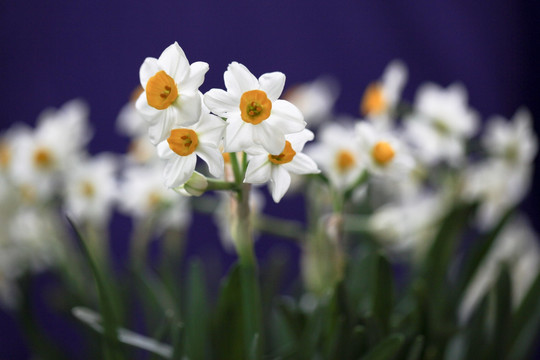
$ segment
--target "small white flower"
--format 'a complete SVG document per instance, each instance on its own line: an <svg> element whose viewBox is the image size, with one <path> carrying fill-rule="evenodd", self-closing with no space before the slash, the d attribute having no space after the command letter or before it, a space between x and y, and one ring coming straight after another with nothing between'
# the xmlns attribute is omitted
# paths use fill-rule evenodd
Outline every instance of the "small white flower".
<svg viewBox="0 0 540 360"><path fill-rule="evenodd" d="M466 170L464 176L463 197L468 200L480 200L480 205L478 212L478 224L481 229L486 229L496 224L496 223L507 210L516 205L522 200L529 191L532 175L531 166L510 166L505 162L493 159L483 163L470 165Z"/></svg>
<svg viewBox="0 0 540 360"><path fill-rule="evenodd" d="M338 96L339 91L339 87L335 79L327 77L321 77L313 81L294 86L286 91L283 96L284 99L289 101L296 106L301 111L308 126L312 128L318 125L323 121L329 118L333 107Z"/></svg>
<svg viewBox="0 0 540 360"><path fill-rule="evenodd" d="M305 129L301 132L287 135L285 145L282 149L281 153L277 155L273 155L261 147L253 147L245 151L250 156L244 182L255 184L263 184L270 180L270 186L273 200L278 203L284 195L290 186L291 178L289 172L297 174L312 174L320 172L315 162L308 156L301 152L306 142L311 140L315 137L311 131Z"/></svg>
<svg viewBox="0 0 540 360"><path fill-rule="evenodd" d="M462 86L454 84L445 89L433 84L426 84L419 89L416 96L414 113L406 118L405 128L407 137L417 150L417 158L430 165L443 161L447 161L454 166L462 161L464 154L464 142L476 133L478 126L478 115L468 107L466 90Z"/></svg>
<svg viewBox="0 0 540 360"><path fill-rule="evenodd" d="M414 159L408 154L408 150L400 140L390 132L383 131L377 128L370 123L363 121L356 124L356 134L358 143L367 168L374 175L395 178L409 174L414 166Z"/></svg>
<svg viewBox="0 0 540 360"><path fill-rule="evenodd" d="M159 58L146 58L140 69L140 81L145 91L139 97L136 103L136 108L149 124L149 135L152 143L157 144L168 138L171 128L179 126L189 126L198 121L201 111L201 100L198 89L202 85L205 75L209 68L208 64L204 62L196 62L190 65L183 51L176 42L163 51Z"/></svg>
<svg viewBox="0 0 540 360"><path fill-rule="evenodd" d="M285 145L285 134L295 133L304 129L306 125L301 112L294 105L287 101L278 99L283 90L285 79L285 74L277 72L263 74L258 80L244 65L234 62L229 65L224 77L227 92L220 89L212 89L205 94L204 102L212 112L227 119L228 124L225 137L225 152L233 152L242 151L254 145L260 145L270 154L279 155Z"/></svg>
<svg viewBox="0 0 540 360"><path fill-rule="evenodd" d="M529 166L536 155L538 148L538 141L535 135L530 112L526 108L521 108L516 113L510 122L499 116L491 118L487 123L486 131L482 139L485 147L490 154L504 160L510 164L520 166Z"/></svg>
<svg viewBox="0 0 540 360"><path fill-rule="evenodd" d="M166 160L166 165L164 169L165 184L167 187L174 188L184 184L191 176L195 169L197 156L201 157L208 165L210 173L216 177L222 176L224 169L224 160L219 147L227 123L221 119L208 113L202 112L199 122L189 127L175 127L170 131L170 135L167 140L160 143L157 148L159 157Z"/></svg>
<svg viewBox="0 0 540 360"><path fill-rule="evenodd" d="M106 224L110 218L113 204L115 200L117 191L117 186L115 177L116 165L116 161L112 156L103 154L77 163L66 176L65 195L66 211L73 216L76 220L86 221L100 226Z"/></svg>
<svg viewBox="0 0 540 360"><path fill-rule="evenodd" d="M315 160L329 180L333 187L341 191L345 191L357 181L366 167L366 164L360 152L356 139L353 127L338 123L332 123L327 125L323 125L319 130L316 143L308 145L306 149L306 153Z"/></svg>
<svg viewBox="0 0 540 360"><path fill-rule="evenodd" d="M496 283L502 264L509 266L512 287L512 302L514 309L518 307L532 283L540 268L540 249L537 236L534 232L529 223L524 217L517 217L507 224L494 243L472 279L462 299L459 310L459 319L462 324L466 323L479 302L486 293Z"/></svg>
<svg viewBox="0 0 540 360"><path fill-rule="evenodd" d="M381 80L373 83L368 86L361 101L360 110L362 115L373 121L375 126L381 126L387 129L391 124L393 114L399 102L403 88L407 80L408 75L406 66L400 60L394 60L388 64L383 73Z"/></svg>

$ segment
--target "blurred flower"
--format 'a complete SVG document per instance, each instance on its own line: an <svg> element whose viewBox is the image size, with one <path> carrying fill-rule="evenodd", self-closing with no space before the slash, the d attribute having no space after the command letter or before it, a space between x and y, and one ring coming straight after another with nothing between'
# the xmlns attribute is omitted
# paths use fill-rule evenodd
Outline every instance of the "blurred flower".
<svg viewBox="0 0 540 360"><path fill-rule="evenodd" d="M289 172L299 174L311 174L320 172L315 162L308 156L301 152L306 142L311 140L315 137L311 131L304 129L302 132L286 135L286 144L279 155L274 155L270 154L264 148L255 146L245 150L249 157L249 161L244 182L255 184L262 184L271 181L270 186L273 199L276 203L279 202L286 192L290 185L291 179Z"/></svg>
<svg viewBox="0 0 540 360"><path fill-rule="evenodd" d="M478 126L478 116L467 104L467 94L464 87L454 84L445 89L433 84L426 84L419 89L416 96L414 113L405 119L406 135L415 148L417 158L429 165L438 163L442 161L448 161L452 166L460 163L464 156L464 142L476 133Z"/></svg>
<svg viewBox="0 0 540 360"><path fill-rule="evenodd" d="M497 238L470 283L461 301L459 312L459 319L464 325L482 298L496 282L502 265L506 264L509 268L512 286L512 299L513 309L517 308L537 275L540 268L540 248L537 237L527 220L521 216L512 219L503 230Z"/></svg>
<svg viewBox="0 0 540 360"><path fill-rule="evenodd" d="M291 87L283 94L283 98L296 106L300 110L303 115L308 127L312 128L318 125L323 121L328 119L331 115L331 112L337 98L339 91L339 86L334 78L327 77L321 77L311 82L305 83Z"/></svg>
<svg viewBox="0 0 540 360"><path fill-rule="evenodd" d="M117 187L115 176L117 166L116 159L109 155L103 154L95 157L79 161L69 172L66 177L65 194L65 205L67 213L73 216L74 219L91 223L97 225L103 225L107 223L111 215L113 203L116 199Z"/></svg>
<svg viewBox="0 0 540 360"><path fill-rule="evenodd" d="M481 229L487 229L495 225L505 212L519 203L529 191L532 175L531 167L524 166L515 168L509 166L505 162L498 160L491 160L478 164L472 164L466 169L464 174L463 195L466 200L477 200L481 202L478 211L478 224Z"/></svg>
<svg viewBox="0 0 540 360"><path fill-rule="evenodd" d="M225 137L225 152L233 152L242 151L254 145L260 145L270 154L279 155L285 146L285 134L295 133L304 129L305 125L302 114L294 105L287 101L278 99L283 90L285 79L285 74L277 72L263 74L258 80L244 65L234 62L229 65L224 77L227 91L219 89L212 89L205 94L204 102L212 112L227 119L228 124Z"/></svg>
<svg viewBox="0 0 540 360"><path fill-rule="evenodd" d="M344 124L336 123L332 123L322 125L317 136L317 142L309 145L306 149L306 153L315 160L329 180L333 187L341 191L344 191L353 185L364 171L366 164L360 153L353 128Z"/></svg>
<svg viewBox="0 0 540 360"><path fill-rule="evenodd" d="M373 126L371 123L363 121L356 124L356 134L359 147L363 158L370 173L380 176L395 178L407 175L414 168L414 161L404 144L395 136L390 132L381 130Z"/></svg>
<svg viewBox="0 0 540 360"><path fill-rule="evenodd" d="M147 57L140 68L140 81L145 91L139 97L136 103L136 108L149 124L149 135L152 143L157 144L165 140L173 127L192 125L198 121L201 111L201 100L198 89L202 84L205 75L209 68L206 62L196 62L190 65L183 51L176 42L164 50L158 59Z"/></svg>
<svg viewBox="0 0 540 360"><path fill-rule="evenodd" d="M530 166L538 150L538 141L533 128L531 114L527 109L521 108L516 113L510 122L499 116L494 117L488 120L485 133L482 139L483 144L489 153L505 161L510 165L523 166Z"/></svg>
<svg viewBox="0 0 540 360"><path fill-rule="evenodd" d="M167 140L160 143L157 148L159 157L166 160L166 165L164 169L165 185L171 188L177 187L185 183L193 174L196 164L196 159L197 155L203 159L208 165L210 173L216 177L222 176L224 169L224 160L219 147L227 123L221 119L208 113L202 112L199 122L189 127L175 127L170 131L170 135Z"/></svg>
<svg viewBox="0 0 540 360"><path fill-rule="evenodd" d="M403 88L407 80L407 68L400 60L394 60L388 64L383 73L381 80L370 84L365 91L360 106L360 113L372 121L375 126L387 129L392 125L392 118L400 99Z"/></svg>

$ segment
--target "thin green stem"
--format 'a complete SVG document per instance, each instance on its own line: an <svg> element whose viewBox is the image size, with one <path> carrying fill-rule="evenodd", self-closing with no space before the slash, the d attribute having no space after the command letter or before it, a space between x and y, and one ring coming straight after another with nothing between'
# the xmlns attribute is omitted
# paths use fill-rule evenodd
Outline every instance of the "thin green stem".
<svg viewBox="0 0 540 360"><path fill-rule="evenodd" d="M235 175L235 180L237 184L241 184L243 181L242 171L241 171L239 163L237 158L236 153L232 152L233 153L229 153L229 158L233 169L234 177Z"/></svg>
<svg viewBox="0 0 540 360"><path fill-rule="evenodd" d="M211 178L207 179L208 183L207 191L227 190L234 191L239 191L240 187L239 187L238 183L229 182L216 179L209 179Z"/></svg>

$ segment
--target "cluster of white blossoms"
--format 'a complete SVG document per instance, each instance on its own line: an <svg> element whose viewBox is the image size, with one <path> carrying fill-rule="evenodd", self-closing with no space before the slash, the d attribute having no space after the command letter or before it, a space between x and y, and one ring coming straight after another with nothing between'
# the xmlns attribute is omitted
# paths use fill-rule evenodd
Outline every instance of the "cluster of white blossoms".
<svg viewBox="0 0 540 360"><path fill-rule="evenodd" d="M148 132L152 143L157 146L158 156L166 162L164 170L165 185L170 188L180 188L193 176L199 157L207 164L210 174L217 178L223 177L225 168L223 153L244 152L248 156L243 182L254 184L269 183L274 201L279 202L289 187L291 180L290 173L299 174L315 173L319 171L315 162L301 152L305 142L313 139L313 134L307 129L301 112L288 101L280 99L285 83L285 75L279 72L267 73L257 79L244 65L234 62L229 65L224 75L226 90L212 88L203 96L199 89L209 68L208 64L201 62L189 63L179 44L175 43L166 49L159 58L146 58L140 70L140 79L143 90L136 103L136 108L149 125Z"/></svg>

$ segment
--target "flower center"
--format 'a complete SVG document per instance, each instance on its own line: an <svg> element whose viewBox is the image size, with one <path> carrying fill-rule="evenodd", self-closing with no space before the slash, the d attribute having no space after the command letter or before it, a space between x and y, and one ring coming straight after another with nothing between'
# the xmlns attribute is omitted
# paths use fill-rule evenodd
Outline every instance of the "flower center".
<svg viewBox="0 0 540 360"><path fill-rule="evenodd" d="M380 141L374 146L372 151L372 155L376 162L381 165L385 165L391 161L395 157L395 152L393 148L389 143L384 141Z"/></svg>
<svg viewBox="0 0 540 360"><path fill-rule="evenodd" d="M337 167L339 172L345 172L349 170L356 164L356 160L354 155L351 151L347 150L340 150L337 155L336 158Z"/></svg>
<svg viewBox="0 0 540 360"><path fill-rule="evenodd" d="M81 188L80 188L82 195L88 198L92 198L94 196L95 192L95 188L93 184L91 182L87 181L83 181L81 184Z"/></svg>
<svg viewBox="0 0 540 360"><path fill-rule="evenodd" d="M267 119L270 115L272 107L272 102L268 98L265 92L260 90L252 90L243 93L240 102L240 107L242 120L246 122L251 124L256 125Z"/></svg>
<svg viewBox="0 0 540 360"><path fill-rule="evenodd" d="M382 87L379 83L371 83L367 88L364 94L361 104L361 113L364 115L376 115L380 114L387 108L387 104L383 94Z"/></svg>
<svg viewBox="0 0 540 360"><path fill-rule="evenodd" d="M279 165L284 164L289 162L293 159L296 154L297 153L293 150L291 145L289 141L286 141L285 147L281 153L281 154L277 155L273 155L269 154L268 157L269 161L273 163L274 164Z"/></svg>
<svg viewBox="0 0 540 360"><path fill-rule="evenodd" d="M35 150L34 153L33 157L34 163L38 168L42 169L46 169L52 167L53 163L53 157L49 150L49 149L41 147Z"/></svg>
<svg viewBox="0 0 540 360"><path fill-rule="evenodd" d="M6 169L8 166L10 162L11 158L11 153L10 149L8 145L3 143L0 143L0 168Z"/></svg>
<svg viewBox="0 0 540 360"><path fill-rule="evenodd" d="M158 72L148 80L146 87L146 95L148 104L153 107L159 110L163 110L169 107L178 97L178 90L173 78L169 76L164 70Z"/></svg>
<svg viewBox="0 0 540 360"><path fill-rule="evenodd" d="M147 202L149 207L149 208L153 209L157 207L162 201L162 197L160 193L157 191L153 191L148 194Z"/></svg>
<svg viewBox="0 0 540 360"><path fill-rule="evenodd" d="M196 149L198 145L198 137L194 130L189 129L181 128L171 130L171 134L167 140L169 146L172 151L181 156L186 156L192 154Z"/></svg>

